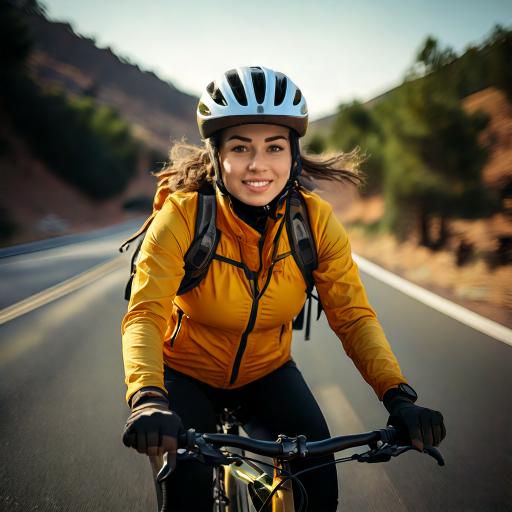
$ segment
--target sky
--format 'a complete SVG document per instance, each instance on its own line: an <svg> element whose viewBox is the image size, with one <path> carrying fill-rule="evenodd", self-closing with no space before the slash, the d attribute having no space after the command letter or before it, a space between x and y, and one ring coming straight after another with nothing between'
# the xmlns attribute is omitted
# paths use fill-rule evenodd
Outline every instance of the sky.
<svg viewBox="0 0 512 512"><path fill-rule="evenodd" d="M349 2L344 0L258 0L251 3L245 0L116 0L42 0L51 19L70 22L76 32L95 39L99 47L111 47L114 52L169 81L180 90L199 96L206 85L224 71L239 66L262 65L284 72L300 87L307 101L311 118L315 119L335 112L338 105L355 99L366 101L401 83L417 52L428 35L436 37L442 46L449 46L459 53L472 43L479 44L497 23L512 28L512 0L429 0L362 0Z"/></svg>

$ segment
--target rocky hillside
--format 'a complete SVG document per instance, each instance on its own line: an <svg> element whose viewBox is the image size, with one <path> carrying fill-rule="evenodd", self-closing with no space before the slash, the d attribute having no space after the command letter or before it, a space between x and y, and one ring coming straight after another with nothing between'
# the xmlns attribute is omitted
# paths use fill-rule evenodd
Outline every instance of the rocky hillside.
<svg viewBox="0 0 512 512"><path fill-rule="evenodd" d="M120 221L133 214L125 210L126 203L148 203L154 194L155 180L148 171L159 167L166 157L171 141L185 137L192 142L199 142L195 118L196 98L179 90L170 83L162 80L154 74L120 58L109 49L98 48L93 40L76 34L69 24L49 21L41 14L24 14L23 19L28 28L28 38L32 43L32 49L27 62L29 71L34 81L45 90L59 90L72 97L88 96L98 104L114 108L129 125L134 136L142 142L137 165L138 173L121 195L112 199L101 201L91 200L79 190L61 179L36 156L30 146L17 131L0 103L0 167L3 179L0 189L0 245L6 246L58 235L93 229Z"/></svg>
<svg viewBox="0 0 512 512"><path fill-rule="evenodd" d="M101 49L96 46L94 41L76 34L69 24L50 21L40 16L29 16L29 24L35 46L29 64L33 74L38 82L48 87L58 87L65 90L70 94L92 96L100 103L116 108L127 121L133 126L134 134L147 145L164 154L168 151L170 138L176 139L185 136L191 141L198 142L197 129L195 123L195 110L197 98L180 91L171 84L160 79L153 72L141 70L137 65L123 61L109 49Z"/></svg>

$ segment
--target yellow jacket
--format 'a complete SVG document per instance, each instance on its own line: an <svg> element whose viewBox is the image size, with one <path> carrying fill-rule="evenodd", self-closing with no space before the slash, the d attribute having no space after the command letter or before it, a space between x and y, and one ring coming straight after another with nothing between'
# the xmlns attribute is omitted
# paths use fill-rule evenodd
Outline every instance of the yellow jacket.
<svg viewBox="0 0 512 512"><path fill-rule="evenodd" d="M268 219L264 237L236 216L227 197L217 192L217 226L221 233L219 244L206 276L198 286L181 296L175 296L184 274L184 256L193 241L198 193L174 193L168 197L150 225L141 249L127 313L122 321L123 351L128 400L142 386L155 386L164 390L163 369L164 364L215 387L236 388L262 377L276 369L291 358L292 320L304 305L306 284L292 256L284 222L284 204L278 211L277 220ZM312 231L317 247L319 265L314 275L317 290L329 323L363 377L373 387L380 400L388 389L406 381L366 295L354 262L346 232L333 213L330 205L316 194L300 189L306 201Z"/></svg>

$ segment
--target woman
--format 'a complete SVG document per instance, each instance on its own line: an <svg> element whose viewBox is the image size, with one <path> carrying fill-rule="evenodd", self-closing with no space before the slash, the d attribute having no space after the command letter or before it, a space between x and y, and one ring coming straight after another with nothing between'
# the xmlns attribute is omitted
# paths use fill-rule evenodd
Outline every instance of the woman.
<svg viewBox="0 0 512 512"><path fill-rule="evenodd" d="M304 198L318 254L318 267L313 273L318 294L330 324L365 380L370 384L390 413L390 422L403 430L420 451L424 444L437 445L445 435L441 413L414 405L417 396L402 374L364 290L351 255L348 237L327 203L298 184L303 177L358 182L358 172L342 169L350 160L342 154L328 160L306 158L299 150L299 138L305 134L308 120L306 102L297 86L285 75L262 67L246 67L226 72L220 79L208 85L200 100L197 114L200 133L206 144L205 150L180 144L172 150L170 166L160 174L164 185L172 190L151 223L142 246L127 313L123 321L123 351L127 387L126 399L132 410L123 437L125 444L151 456L176 452L176 433L183 427L205 432L215 431L215 414L225 407L234 408L250 436L274 439L280 434L305 434L310 441L330 437L325 419L290 355L292 319L298 314L305 301L305 282L291 254L287 233L282 228L287 196L294 187ZM208 272L198 286L178 297L176 293L184 274L184 257L193 239L199 190L210 184L215 187L217 207L216 224L221 236ZM206 511L212 510L211 469L195 462L180 463L171 477L171 510ZM335 511L337 507L337 482L335 465L305 473L301 478L308 493L310 511ZM293 472L313 464L308 460L292 461ZM333 461L332 456L314 463Z"/></svg>

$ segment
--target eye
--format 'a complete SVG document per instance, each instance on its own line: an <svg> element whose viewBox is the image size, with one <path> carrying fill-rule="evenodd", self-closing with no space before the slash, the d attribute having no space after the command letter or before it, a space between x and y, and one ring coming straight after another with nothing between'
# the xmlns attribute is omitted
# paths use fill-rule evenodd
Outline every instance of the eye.
<svg viewBox="0 0 512 512"><path fill-rule="evenodd" d="M231 151L238 152L243 152L247 150L246 146L242 145L236 145L238 146L233 146L231 149Z"/></svg>
<svg viewBox="0 0 512 512"><path fill-rule="evenodd" d="M283 147L279 145L273 144L274 145L270 145L268 149L269 149L270 152L279 152L284 150L284 148Z"/></svg>

